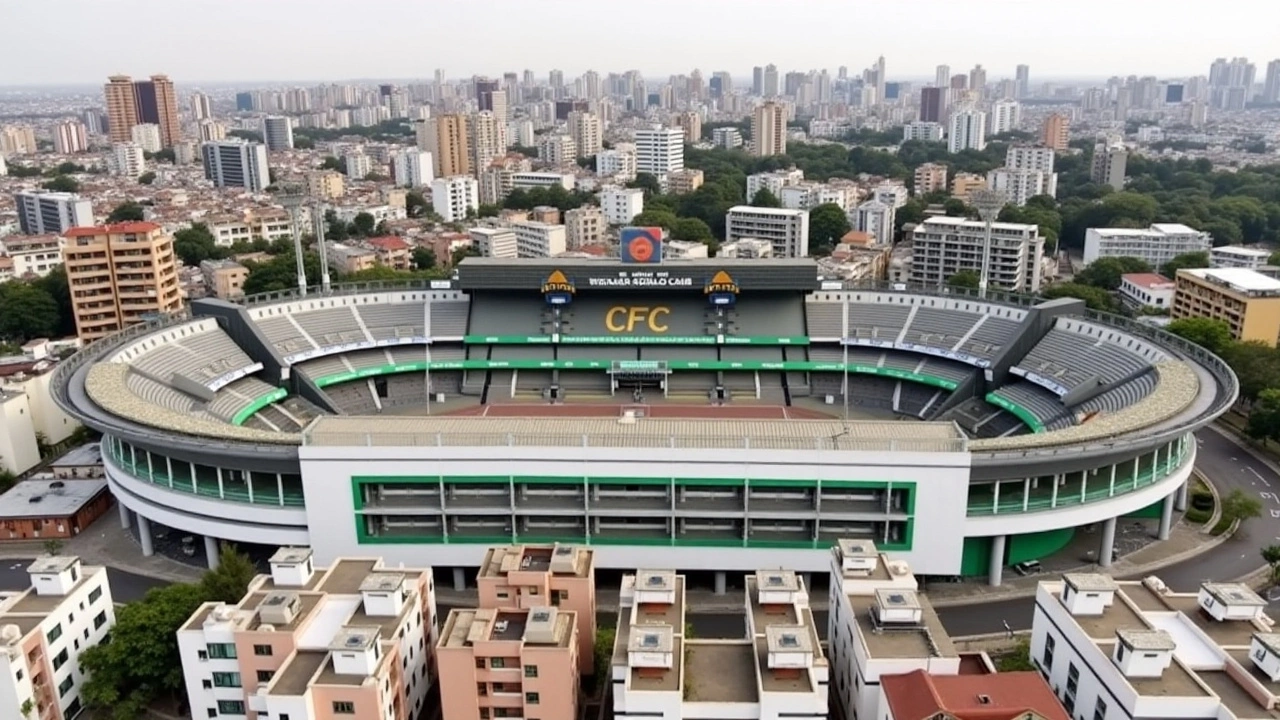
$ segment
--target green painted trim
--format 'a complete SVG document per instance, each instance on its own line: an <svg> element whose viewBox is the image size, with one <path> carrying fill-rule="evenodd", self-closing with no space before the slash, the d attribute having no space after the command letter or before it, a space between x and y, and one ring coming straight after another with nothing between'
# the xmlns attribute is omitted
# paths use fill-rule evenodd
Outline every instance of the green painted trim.
<svg viewBox="0 0 1280 720"><path fill-rule="evenodd" d="M458 484L496 484L509 485L513 478L510 476L442 476L441 480L445 485Z"/></svg>
<svg viewBox="0 0 1280 720"><path fill-rule="evenodd" d="M585 344L602 345L634 344L641 345L752 345L775 346L784 345L793 346L811 344L807 336L756 336L748 337L726 336L671 336L655 335L649 336L617 335L595 336L555 335L530 336L524 335L467 335L463 337L463 344L489 345L507 345L550 344L581 345Z"/></svg>
<svg viewBox="0 0 1280 720"><path fill-rule="evenodd" d="M288 396L288 391L282 388L275 388L269 393L255 399L235 414L232 419L232 425L240 426L258 411L275 402Z"/></svg>
<svg viewBox="0 0 1280 720"><path fill-rule="evenodd" d="M748 485L752 488L768 488L809 489L818 487L818 481L809 479L798 479L794 480L788 479L748 479Z"/></svg>
<svg viewBox="0 0 1280 720"><path fill-rule="evenodd" d="M1016 416L1020 420L1034 433L1045 433L1045 425L1029 410L992 392L985 395L985 400L989 403L1005 410Z"/></svg>

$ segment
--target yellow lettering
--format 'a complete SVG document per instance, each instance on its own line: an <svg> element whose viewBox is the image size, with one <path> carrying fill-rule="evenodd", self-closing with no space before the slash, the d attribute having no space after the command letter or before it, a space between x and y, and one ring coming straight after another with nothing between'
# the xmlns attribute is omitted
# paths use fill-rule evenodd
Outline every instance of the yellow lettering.
<svg viewBox="0 0 1280 720"><path fill-rule="evenodd" d="M628 329L621 324L615 321L615 317L626 313L627 309L619 305L609 309L606 315L606 327L611 332L621 332Z"/></svg>
<svg viewBox="0 0 1280 720"><path fill-rule="evenodd" d="M670 308L665 306L614 306L607 311L605 321L607 330L614 333L625 332L629 334L634 333L637 327L647 327L653 334L663 334L669 330L669 325L661 319L668 318L671 312Z"/></svg>
<svg viewBox="0 0 1280 720"><path fill-rule="evenodd" d="M648 318L648 325L652 332L659 334L668 332L668 325L664 323L658 323L658 315L667 316L671 313L668 307L659 306L652 309Z"/></svg>
<svg viewBox="0 0 1280 720"><path fill-rule="evenodd" d="M636 324L644 321L648 311L648 307L639 306L629 308L627 325L626 329L629 334L634 332Z"/></svg>

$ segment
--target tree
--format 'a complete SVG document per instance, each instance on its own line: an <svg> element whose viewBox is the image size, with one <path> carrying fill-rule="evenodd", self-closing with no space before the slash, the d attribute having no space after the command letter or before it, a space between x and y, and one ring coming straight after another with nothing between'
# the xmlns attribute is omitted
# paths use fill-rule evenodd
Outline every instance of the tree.
<svg viewBox="0 0 1280 720"><path fill-rule="evenodd" d="M107 223L136 222L142 222L145 218L145 212L143 207L136 202L130 200L116 206L110 213L107 218Z"/></svg>
<svg viewBox="0 0 1280 720"><path fill-rule="evenodd" d="M981 277L977 271L970 269L965 269L954 274L947 279L946 284L951 287L977 290L980 286Z"/></svg>
<svg viewBox="0 0 1280 720"><path fill-rule="evenodd" d="M478 257L481 255L479 250L473 245L466 245L456 249L451 253L450 260L450 267L456 267L461 261L467 257Z"/></svg>
<svg viewBox="0 0 1280 720"><path fill-rule="evenodd" d="M410 218L417 218L432 210L432 204L427 201L421 192L415 191L410 191L406 193L405 202L406 216Z"/></svg>
<svg viewBox="0 0 1280 720"><path fill-rule="evenodd" d="M238 602L244 595L250 582L257 575L257 569L247 555L237 549L234 545L222 543L220 547L218 567L208 571L201 578L200 585L207 601L214 601L231 603Z"/></svg>
<svg viewBox="0 0 1280 720"><path fill-rule="evenodd" d="M480 204L476 212L477 217L481 218L490 217L498 217L501 213L502 209L499 205L493 204Z"/></svg>
<svg viewBox="0 0 1280 720"><path fill-rule="evenodd" d="M263 142L263 137L261 133L249 130L240 129L236 129L227 132L227 136L231 137L243 139L251 142L255 142L259 143Z"/></svg>
<svg viewBox="0 0 1280 720"><path fill-rule="evenodd" d="M1222 499L1219 525L1228 526L1237 520L1241 525L1248 520L1259 517L1262 512L1262 504L1258 499L1246 494L1241 489L1236 489Z"/></svg>
<svg viewBox="0 0 1280 720"><path fill-rule="evenodd" d="M659 180L655 175L645 172L639 172L633 181L627 183L627 188L639 188L644 190L646 197L653 195L657 195L661 193L661 185Z"/></svg>
<svg viewBox="0 0 1280 720"><path fill-rule="evenodd" d="M58 176L42 184L42 188L50 191L59 192L75 193L79 191L81 185L73 178L66 175L58 175Z"/></svg>
<svg viewBox="0 0 1280 720"><path fill-rule="evenodd" d="M176 158L174 150L170 149L163 149L153 154L153 159L158 162L163 161L173 164L176 163Z"/></svg>
<svg viewBox="0 0 1280 720"><path fill-rule="evenodd" d="M436 268L437 263L437 258L434 250L428 247L416 247L412 254L414 267L419 270L424 270Z"/></svg>
<svg viewBox="0 0 1280 720"><path fill-rule="evenodd" d="M156 178L156 172L148 171L140 175L137 180L139 184L146 185L151 185Z"/></svg>
<svg viewBox="0 0 1280 720"><path fill-rule="evenodd" d="M997 672L1010 672L1033 671L1037 669L1030 659L1030 637L1023 637L1018 640L1011 652L999 655L996 661Z"/></svg>
<svg viewBox="0 0 1280 720"><path fill-rule="evenodd" d="M834 203L824 203L811 209L809 215L809 228L808 243L809 255L815 255L827 252L839 242L840 238L852 229L844 210Z"/></svg>
<svg viewBox="0 0 1280 720"><path fill-rule="evenodd" d="M1280 389L1270 388L1261 391L1250 409L1246 426L1246 434L1256 440L1261 440L1264 444L1269 440L1280 440Z"/></svg>
<svg viewBox="0 0 1280 720"><path fill-rule="evenodd" d="M1260 552L1261 556L1271 569L1271 579L1274 583L1280 576L1280 545L1273 544L1263 548Z"/></svg>
<svg viewBox="0 0 1280 720"><path fill-rule="evenodd" d="M244 283L244 291L246 295L293 289L297 287L296 257L292 248L286 252L282 252L273 256L269 261L261 263L245 263L250 272ZM304 263L307 285L318 284L320 279L320 265L318 253L307 251L304 255Z"/></svg>
<svg viewBox="0 0 1280 720"><path fill-rule="evenodd" d="M1115 301L1111 294L1105 290L1094 286L1077 283L1062 283L1050 287L1041 293L1045 299L1053 299L1067 297L1083 300L1089 309L1106 312L1115 311Z"/></svg>
<svg viewBox="0 0 1280 720"><path fill-rule="evenodd" d="M46 555L53 556L59 555L65 545L60 539L54 538L50 538L45 540L42 544L43 549Z"/></svg>
<svg viewBox="0 0 1280 720"><path fill-rule="evenodd" d="M778 208L782 207L781 201L766 187L761 187L752 197L749 204L755 207Z"/></svg>
<svg viewBox="0 0 1280 720"><path fill-rule="evenodd" d="M107 639L98 645L85 649L78 660L88 676L80 692L87 706L101 710L115 720L134 720L145 715L145 708L155 700L179 698L185 689L176 633L207 597L201 587L193 584L178 583L149 590L142 600L121 606L116 613L116 623Z"/></svg>
<svg viewBox="0 0 1280 720"><path fill-rule="evenodd" d="M341 172L345 171L345 163L338 158L333 156L326 156L322 161L319 168L323 170L335 170Z"/></svg>
<svg viewBox="0 0 1280 720"><path fill-rule="evenodd" d="M709 243L715 241L715 237L710 228L705 222L697 218L678 218L671 229L670 237L675 240Z"/></svg>
<svg viewBox="0 0 1280 720"><path fill-rule="evenodd" d="M966 217L969 213L969 209L963 200L956 198L951 198L943 202L944 211L947 216L954 217Z"/></svg>
<svg viewBox="0 0 1280 720"><path fill-rule="evenodd" d="M352 235L363 237L368 237L373 235L376 225L375 219L369 212L360 212L354 216L351 225L350 231Z"/></svg>
<svg viewBox="0 0 1280 720"><path fill-rule="evenodd" d="M1161 272L1165 277L1172 278L1176 278L1177 271L1181 269L1191 269L1206 268L1210 266L1209 256L1208 252L1201 251L1199 252L1191 252L1178 255L1161 267Z"/></svg>
<svg viewBox="0 0 1280 720"><path fill-rule="evenodd" d="M295 136L294 141L294 148L299 150L306 149L315 149L315 142L311 138L300 136Z"/></svg>
<svg viewBox="0 0 1280 720"><path fill-rule="evenodd" d="M1259 398L1260 394L1267 389L1280 387L1280 354L1273 348L1257 340L1233 343L1224 350L1222 357L1237 375L1241 398L1247 402L1251 402Z"/></svg>
<svg viewBox="0 0 1280 720"><path fill-rule="evenodd" d="M59 325L58 304L44 289L32 283L16 281L0 284L0 338L20 344L34 338L51 336Z"/></svg>
<svg viewBox="0 0 1280 720"><path fill-rule="evenodd" d="M215 237L204 223L197 223L188 228L174 232L174 250L184 263L190 266L198 266L202 260L224 256L222 249L217 247Z"/></svg>
<svg viewBox="0 0 1280 720"><path fill-rule="evenodd" d="M1121 283L1121 275L1131 273L1147 273L1152 271L1150 265L1138 258L1130 257L1106 257L1096 260L1074 277L1075 282L1108 290L1117 290Z"/></svg>
<svg viewBox="0 0 1280 720"><path fill-rule="evenodd" d="M67 161L57 165L53 172L56 175L67 175L75 173L82 173L86 171L85 166L73 162Z"/></svg>
<svg viewBox="0 0 1280 720"><path fill-rule="evenodd" d="M1190 317L1172 321L1165 329L1170 332L1198 345L1217 355L1222 355L1233 342L1230 327L1226 322L1208 318Z"/></svg>
<svg viewBox="0 0 1280 720"><path fill-rule="evenodd" d="M64 337L76 334L76 329L69 285L65 269L60 264L42 278L31 281L32 285L41 290L53 299L57 308L58 323L52 334L55 337Z"/></svg>

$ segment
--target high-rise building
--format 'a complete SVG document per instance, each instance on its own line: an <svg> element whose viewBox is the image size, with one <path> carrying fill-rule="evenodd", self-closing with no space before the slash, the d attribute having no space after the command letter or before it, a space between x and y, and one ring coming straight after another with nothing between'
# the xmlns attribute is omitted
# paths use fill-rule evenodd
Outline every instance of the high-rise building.
<svg viewBox="0 0 1280 720"><path fill-rule="evenodd" d="M281 116L266 116L262 122L262 131L265 144L268 151L280 151L293 149L294 143L291 118Z"/></svg>
<svg viewBox="0 0 1280 720"><path fill-rule="evenodd" d="M426 150L433 155L434 173L437 178L471 174L472 168L467 115L447 114L423 121L425 127L419 135L419 148Z"/></svg>
<svg viewBox="0 0 1280 720"><path fill-rule="evenodd" d="M252 111L253 107L253 98L252 93L246 92L238 92L235 97L236 101L236 110L243 112Z"/></svg>
<svg viewBox="0 0 1280 720"><path fill-rule="evenodd" d="M944 86L921 88L921 94L919 120L923 122L941 123L946 114L946 106L949 89Z"/></svg>
<svg viewBox="0 0 1280 720"><path fill-rule="evenodd" d="M876 102L882 104L886 101L886 62L884 56L880 55L874 67L876 83Z"/></svg>
<svg viewBox="0 0 1280 720"><path fill-rule="evenodd" d="M339 559L326 569L313 569L310 549L281 548L270 558L271 575L253 578L244 596L230 603L210 602L201 605L176 633L187 698L193 717L285 717L295 720L318 720L331 718L405 720L426 713L426 698L436 681L433 658L437 624L433 576L430 568L385 567L379 559Z"/></svg>
<svg viewBox="0 0 1280 720"><path fill-rule="evenodd" d="M136 178L145 172L145 152L139 144L132 142L113 143L112 149L111 168L112 173L118 176Z"/></svg>
<svg viewBox="0 0 1280 720"><path fill-rule="evenodd" d="M132 127L130 133L132 142L138 144L144 151L154 153L158 152L163 149L161 131L160 126L153 123L142 123Z"/></svg>
<svg viewBox="0 0 1280 720"><path fill-rule="evenodd" d="M944 64L936 66L935 74L934 86L940 88L949 88L950 84L951 70L949 65Z"/></svg>
<svg viewBox="0 0 1280 720"><path fill-rule="evenodd" d="M18 192L14 196L21 233L32 235L51 234L64 234L69 228L93 225L94 219L91 202L75 194L48 192Z"/></svg>
<svg viewBox="0 0 1280 720"><path fill-rule="evenodd" d="M455 222L464 219L470 211L477 210L479 206L478 195L478 183L474 177L458 175L449 177L435 179L432 184L432 202L434 211L446 222Z"/></svg>
<svg viewBox="0 0 1280 720"><path fill-rule="evenodd" d="M886 246L892 244L893 238L896 210L893 206L873 199L860 205L851 213L853 229L870 235L876 245Z"/></svg>
<svg viewBox="0 0 1280 720"><path fill-rule="evenodd" d="M654 126L649 128L637 130L635 134L636 158L636 172L650 173L662 180L666 174L684 169L683 145L684 141L684 133L682 129Z"/></svg>
<svg viewBox="0 0 1280 720"><path fill-rule="evenodd" d="M733 206L726 215L726 243L744 239L760 239L771 244L773 257L787 258L804 257L808 256L809 214L808 210L746 206Z"/></svg>
<svg viewBox="0 0 1280 720"><path fill-rule="evenodd" d="M981 273L985 240L985 222L954 217L932 217L918 224L912 232L913 249L910 281L917 284L940 286L959 271L970 270ZM1035 224L993 223L989 272L989 286L1013 292L1038 292L1041 283L1044 240Z"/></svg>
<svg viewBox="0 0 1280 720"><path fill-rule="evenodd" d="M270 184L267 154L265 145L237 140L226 140L214 142L206 142L201 147L205 176L218 187L238 187L254 192L261 192Z"/></svg>
<svg viewBox="0 0 1280 720"><path fill-rule="evenodd" d="M576 144L576 152L579 157L593 157L601 151L603 138L602 124L599 117L593 113L576 111L571 113L568 119L568 126L569 134Z"/></svg>
<svg viewBox="0 0 1280 720"><path fill-rule="evenodd" d="M342 158L345 170L345 176L353 180L362 180L373 172L374 165L373 160L360 149L356 149L344 154Z"/></svg>
<svg viewBox="0 0 1280 720"><path fill-rule="evenodd" d="M140 123L151 123L159 126L162 147L172 147L181 137L176 95L172 81L166 75L154 75L148 80L134 82L129 76L117 75L110 77L104 88L104 98L107 109L110 137L113 142L132 141L131 128Z"/></svg>
<svg viewBox="0 0 1280 720"><path fill-rule="evenodd" d="M913 195L920 196L939 191L945 191L947 187L947 166L940 163L923 163L915 169L913 179Z"/></svg>
<svg viewBox="0 0 1280 720"><path fill-rule="evenodd" d="M1124 189L1127 161L1127 150L1122 144L1106 143L1099 143L1095 146L1091 169L1091 180L1096 184L1109 186L1118 191Z"/></svg>
<svg viewBox="0 0 1280 720"><path fill-rule="evenodd" d="M764 68L761 66L755 66L753 69L753 74L752 95L759 97L763 96L764 88Z"/></svg>
<svg viewBox="0 0 1280 720"><path fill-rule="evenodd" d="M193 119L197 121L204 120L212 118L212 104L209 96L201 92L195 92L190 96L190 101Z"/></svg>
<svg viewBox="0 0 1280 720"><path fill-rule="evenodd" d="M0 128L0 154L13 155L33 154L39 150L33 127L23 125L19 126L7 126Z"/></svg>
<svg viewBox="0 0 1280 720"><path fill-rule="evenodd" d="M113 334L133 325L181 310L182 295L179 287L172 239L158 224L147 222L130 222L96 227L77 227L65 231L67 242L63 254L69 284L77 289L71 298L78 336L82 341L90 341Z"/></svg>
<svg viewBox="0 0 1280 720"><path fill-rule="evenodd" d="M752 118L751 129L752 155L763 157L786 154L787 126L787 111L785 106L776 102L765 102L755 108Z"/></svg>
<svg viewBox="0 0 1280 720"><path fill-rule="evenodd" d="M968 75L962 74L957 74L952 76L950 83L950 89L954 91L964 91L968 89L969 78Z"/></svg>
<svg viewBox="0 0 1280 720"><path fill-rule="evenodd" d="M603 213L598 206L591 205L584 206L566 211L564 215L565 219L567 250L575 250L590 245L597 245L603 242L605 229L607 225Z"/></svg>
<svg viewBox="0 0 1280 720"><path fill-rule="evenodd" d="M115 626L115 610L105 567L83 566L76 556L48 556L34 561L26 568L32 585L28 588L0 599L0 626L6 630L0 642L0 716L7 718L72 718L80 713L84 705L81 690L87 677L78 661L81 653L101 643ZM84 484L103 481L83 479Z"/></svg>
<svg viewBox="0 0 1280 720"><path fill-rule="evenodd" d="M433 171L433 163L430 153L415 149L407 149L394 154L391 159L394 180L397 186L415 188L431 185L434 180Z"/></svg>
<svg viewBox="0 0 1280 720"><path fill-rule="evenodd" d="M968 81L968 89L972 90L980 99L986 87L986 71L980 63L970 70Z"/></svg>
<svg viewBox="0 0 1280 720"><path fill-rule="evenodd" d="M198 123L199 140L202 142L218 141L226 139L226 127L222 123L212 120L205 120Z"/></svg>
<svg viewBox="0 0 1280 720"><path fill-rule="evenodd" d="M1041 141L1043 145L1055 151L1060 152L1066 151L1069 146L1069 135L1070 121L1068 116L1057 112L1046 117L1043 124Z"/></svg>
<svg viewBox="0 0 1280 720"><path fill-rule="evenodd" d="M1017 130L1021 119L1021 106L1016 100L1000 100L992 103L990 118L990 134L997 135Z"/></svg>
<svg viewBox="0 0 1280 720"><path fill-rule="evenodd" d="M606 220L610 225L625 225L630 223L635 216L643 212L644 208L644 191L638 188L622 188L614 186L610 186L602 189L599 195L600 206Z"/></svg>
<svg viewBox="0 0 1280 720"><path fill-rule="evenodd" d="M333 170L322 170L308 173L306 177L307 181L307 195L321 199L336 199L344 195L344 183L342 174Z"/></svg>
<svg viewBox="0 0 1280 720"><path fill-rule="evenodd" d="M538 158L543 161L557 168L567 167L573 164L579 155L577 144L571 136L566 133L550 133L542 136L538 144Z"/></svg>
<svg viewBox="0 0 1280 720"><path fill-rule="evenodd" d="M986 145L986 113L971 108L953 113L950 123L950 131L948 135L948 149L950 153L957 153L968 149L983 150Z"/></svg>
<svg viewBox="0 0 1280 720"><path fill-rule="evenodd" d="M1269 62L1266 67L1265 78L1261 101L1265 103L1276 103L1280 102L1280 58Z"/></svg>
<svg viewBox="0 0 1280 720"><path fill-rule="evenodd" d="M779 77L777 68L774 64L770 64L765 67L763 74L763 89L762 96L772 98L779 96Z"/></svg>
<svg viewBox="0 0 1280 720"><path fill-rule="evenodd" d="M79 120L65 120L56 124L53 129L54 151L61 154L70 154L82 152L88 149L86 128Z"/></svg>
<svg viewBox="0 0 1280 720"><path fill-rule="evenodd" d="M1019 100L1030 96L1029 75L1029 66L1024 64L1020 64L1016 66L1015 87L1015 98Z"/></svg>
<svg viewBox="0 0 1280 720"><path fill-rule="evenodd" d="M692 144L699 142L702 136L702 117L697 111L686 111L677 115L675 119L677 126L684 130L687 143Z"/></svg>
<svg viewBox="0 0 1280 720"><path fill-rule="evenodd" d="M1208 83L1209 87L1209 103L1212 107L1229 110L1242 110L1251 97L1257 67L1242 56L1227 61L1224 57L1216 59L1211 66Z"/></svg>
<svg viewBox="0 0 1280 720"><path fill-rule="evenodd" d="M108 122L109 138L114 142L132 142L131 128L139 123L136 96L132 79L125 75L110 76L104 88L104 98Z"/></svg>

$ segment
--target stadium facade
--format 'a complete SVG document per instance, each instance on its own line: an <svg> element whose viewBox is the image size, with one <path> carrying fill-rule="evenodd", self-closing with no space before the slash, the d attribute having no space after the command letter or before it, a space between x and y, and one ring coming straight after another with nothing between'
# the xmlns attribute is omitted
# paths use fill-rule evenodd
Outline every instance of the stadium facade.
<svg viewBox="0 0 1280 720"><path fill-rule="evenodd" d="M1110 563L1117 518L1137 513L1159 517L1161 534L1184 498L1197 447L1192 433L1222 413L1236 399L1237 379L1219 359L1160 330L1085 310L1078 300L982 299L930 289L855 288L820 280L812 260L696 260L646 264L574 259L509 261L470 257L454 279L403 287L351 286L323 295L274 294L238 303L195 300L189 312L100 341L62 364L55 384L62 407L102 433L111 491L145 526L152 522L212 539L313 547L319 560L377 552L391 562L475 567L490 543L561 541L596 545L600 567L747 570L771 566L822 572L835 539L867 538L927 575L986 575L998 583L1002 567L1061 550L1083 526L1099 530L1098 562Z"/></svg>

